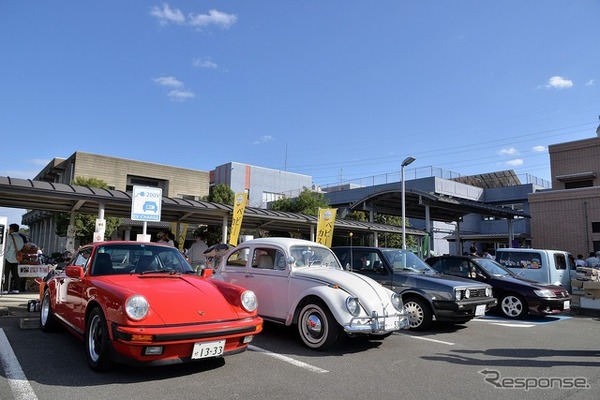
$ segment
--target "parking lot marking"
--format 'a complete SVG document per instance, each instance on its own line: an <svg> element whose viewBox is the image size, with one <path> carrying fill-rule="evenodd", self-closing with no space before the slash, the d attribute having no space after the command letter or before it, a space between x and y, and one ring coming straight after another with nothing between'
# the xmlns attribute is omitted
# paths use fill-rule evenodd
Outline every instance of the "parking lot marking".
<svg viewBox="0 0 600 400"><path fill-rule="evenodd" d="M249 345L248 349L252 351L256 351L278 359L299 367L306 369L312 372L319 373L327 373L330 371L323 369L319 368L292 358L279 354L270 352L270 351L261 348L253 345Z"/></svg>
<svg viewBox="0 0 600 400"><path fill-rule="evenodd" d="M531 324L513 323L503 323L491 322L490 324L496 325L498 326L513 327L526 328L530 328L535 326L535 324Z"/></svg>
<svg viewBox="0 0 600 400"><path fill-rule="evenodd" d="M23 400L36 400L38 399L22 369L14 352L3 330L0 327L0 348L3 350L0 353L0 363L2 366L11 389L16 399Z"/></svg>
<svg viewBox="0 0 600 400"><path fill-rule="evenodd" d="M429 341L437 343L444 344L452 346L456 344L455 343L438 340L424 337L409 335L407 335L413 338L422 340Z"/></svg>

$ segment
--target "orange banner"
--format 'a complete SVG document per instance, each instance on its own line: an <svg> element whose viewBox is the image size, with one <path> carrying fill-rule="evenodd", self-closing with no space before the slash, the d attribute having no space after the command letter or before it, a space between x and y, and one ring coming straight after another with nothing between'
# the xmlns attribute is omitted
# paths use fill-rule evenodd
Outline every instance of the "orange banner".
<svg viewBox="0 0 600 400"><path fill-rule="evenodd" d="M247 202L247 192L237 193L235 195L234 207L231 226L231 231L230 235L229 244L233 246L237 246L240 231L244 212Z"/></svg>
<svg viewBox="0 0 600 400"><path fill-rule="evenodd" d="M319 216L317 228L317 242L326 246L331 247L332 243L333 232L337 209L331 208L323 209L319 208Z"/></svg>

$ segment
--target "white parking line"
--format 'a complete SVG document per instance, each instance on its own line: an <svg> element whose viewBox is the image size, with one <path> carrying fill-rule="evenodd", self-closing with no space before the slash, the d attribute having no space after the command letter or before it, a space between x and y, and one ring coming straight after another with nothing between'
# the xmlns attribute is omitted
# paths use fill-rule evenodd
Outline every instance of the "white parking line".
<svg viewBox="0 0 600 400"><path fill-rule="evenodd" d="M327 373L330 371L323 369L319 368L283 355L277 354L253 345L249 345L248 349L252 351L257 351L286 362L298 367L306 369L312 372L319 373Z"/></svg>
<svg viewBox="0 0 600 400"><path fill-rule="evenodd" d="M507 323L499 322L494 322L494 320L488 319L473 319L472 321L482 322L486 322L486 323L495 325L500 326L510 327L529 328L536 326L536 324L531 324L520 322Z"/></svg>
<svg viewBox="0 0 600 400"><path fill-rule="evenodd" d="M3 368L12 392L17 400L36 400L38 399L22 369L12 348L3 330L0 327L0 347L2 350L0 353L0 363Z"/></svg>
<svg viewBox="0 0 600 400"><path fill-rule="evenodd" d="M438 340L429 338L417 336L407 335L413 338L422 340L429 341L437 343L444 344L452 346L456 344L455 343Z"/></svg>

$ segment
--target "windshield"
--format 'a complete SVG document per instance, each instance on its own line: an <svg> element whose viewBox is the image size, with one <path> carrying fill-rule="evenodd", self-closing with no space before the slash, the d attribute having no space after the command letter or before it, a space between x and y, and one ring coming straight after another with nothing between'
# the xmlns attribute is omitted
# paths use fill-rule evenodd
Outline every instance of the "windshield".
<svg viewBox="0 0 600 400"><path fill-rule="evenodd" d="M497 262L491 259L478 259L477 264L490 275L495 276L514 276L514 274L510 271Z"/></svg>
<svg viewBox="0 0 600 400"><path fill-rule="evenodd" d="M96 250L93 258L92 275L105 275L128 274L132 273L141 274L145 274L154 272L165 273L194 273L190 265L176 248L143 243L133 243L131 244L111 244L99 246Z"/></svg>
<svg viewBox="0 0 600 400"><path fill-rule="evenodd" d="M315 246L299 245L290 247L290 252L294 266L299 267L322 266L331 267L337 269L343 269L337 260L337 259L333 252L328 248Z"/></svg>
<svg viewBox="0 0 600 400"><path fill-rule="evenodd" d="M409 271L419 273L435 274L437 272L427 265L423 260L413 253L411 251L398 249L384 249L382 251L389 264L390 264L395 272Z"/></svg>

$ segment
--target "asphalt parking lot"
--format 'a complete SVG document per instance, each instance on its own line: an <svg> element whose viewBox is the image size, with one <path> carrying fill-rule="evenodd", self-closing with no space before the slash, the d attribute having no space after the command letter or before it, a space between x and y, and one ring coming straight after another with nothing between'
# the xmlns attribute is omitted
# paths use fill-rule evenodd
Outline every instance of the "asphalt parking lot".
<svg viewBox="0 0 600 400"><path fill-rule="evenodd" d="M425 332L402 331L382 341L345 340L326 353L311 351L302 346L293 329L267 324L264 331L254 339L248 351L228 358L167 367L139 368L120 366L107 373L94 373L87 367L82 343L64 331L46 335L38 329L21 329L22 318L38 316L22 309L0 318L0 399L80 399L84 397L102 399L126 398L131 399L298 399L431 398L462 399L466 397L520 399L597 399L600 379L599 321L596 317L571 315L514 321L492 316L486 316L458 326L436 324L432 330ZM0 299L0 304L6 304L5 298Z"/></svg>

